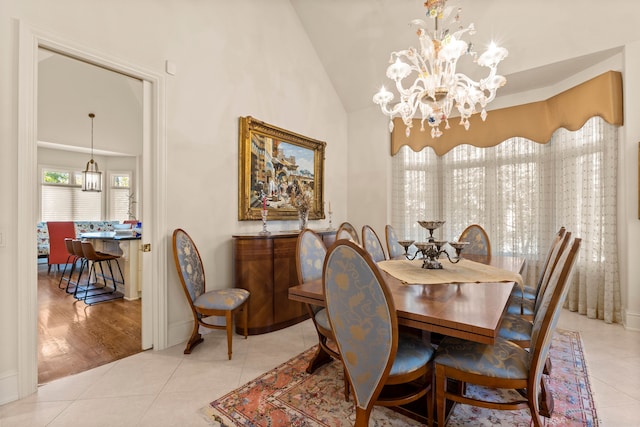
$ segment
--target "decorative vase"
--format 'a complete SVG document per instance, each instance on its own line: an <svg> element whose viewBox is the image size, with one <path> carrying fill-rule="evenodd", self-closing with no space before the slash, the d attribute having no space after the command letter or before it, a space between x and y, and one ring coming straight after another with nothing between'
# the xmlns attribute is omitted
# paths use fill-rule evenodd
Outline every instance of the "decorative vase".
<svg viewBox="0 0 640 427"><path fill-rule="evenodd" d="M299 223L300 231L304 230L307 226L308 216L308 210L304 210L306 211L298 211Z"/></svg>

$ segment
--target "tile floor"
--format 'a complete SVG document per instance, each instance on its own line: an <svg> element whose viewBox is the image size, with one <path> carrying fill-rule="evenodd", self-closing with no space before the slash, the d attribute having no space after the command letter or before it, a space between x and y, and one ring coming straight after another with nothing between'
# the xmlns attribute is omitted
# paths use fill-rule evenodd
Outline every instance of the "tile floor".
<svg viewBox="0 0 640 427"><path fill-rule="evenodd" d="M148 351L69 377L41 386L35 394L19 401L0 406L0 427L19 426L204 426L208 425L199 413L199 409L215 399L296 355L316 343L317 338L310 320L280 331L251 337L245 340L238 336L234 337L234 356L232 361L227 361L224 331L213 331L191 355L183 355L183 345L178 345L159 352ZM636 426L640 424L640 389L637 385L640 377L640 333L625 331L621 325L609 325L566 311L562 314L559 324L560 328L580 331L584 344L591 381L599 417L605 426Z"/></svg>

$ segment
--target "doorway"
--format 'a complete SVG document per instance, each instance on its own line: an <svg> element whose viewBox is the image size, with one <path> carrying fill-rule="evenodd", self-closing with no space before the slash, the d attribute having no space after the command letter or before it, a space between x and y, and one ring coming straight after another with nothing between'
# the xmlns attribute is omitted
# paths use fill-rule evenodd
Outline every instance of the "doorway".
<svg viewBox="0 0 640 427"><path fill-rule="evenodd" d="M32 265L37 253L36 245L29 242L36 242L37 205L37 87L38 75L37 50L41 47L101 67L139 79L143 82L142 100L143 110L143 154L140 160L141 180L141 218L144 225L142 261L142 348L164 349L167 345L166 270L167 251L160 230L164 230L166 202L164 198L166 183L165 173L166 153L163 82L162 77L121 61L110 59L107 55L68 43L33 28L21 21L19 27L18 70L21 77L18 84L18 221L17 228L18 234L23 236L17 247L18 256L17 281L24 284L18 287L18 369L17 376L19 399L35 392L37 385L37 269Z"/></svg>
<svg viewBox="0 0 640 427"><path fill-rule="evenodd" d="M37 163L42 180L39 184L39 230L46 232L46 221L82 221L82 229L110 224L138 218L139 181L139 159L142 155L142 81L44 48L38 48L37 124L38 130ZM38 260L38 383L42 384L118 360L141 351L141 303L136 292L111 302L89 306L76 299L70 282L61 281L62 272L69 269L70 265L45 268L46 254ZM77 185L88 158L95 159L102 176L102 192L83 192ZM120 259L119 264L127 264L128 259ZM138 278L135 274L134 285L137 290ZM127 251L127 257L139 255ZM131 276L126 280L131 289Z"/></svg>

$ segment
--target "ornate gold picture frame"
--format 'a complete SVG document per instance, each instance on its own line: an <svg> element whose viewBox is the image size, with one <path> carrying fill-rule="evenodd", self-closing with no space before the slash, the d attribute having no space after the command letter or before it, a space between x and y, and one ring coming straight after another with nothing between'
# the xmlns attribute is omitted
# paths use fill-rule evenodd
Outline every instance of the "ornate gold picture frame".
<svg viewBox="0 0 640 427"><path fill-rule="evenodd" d="M326 143L285 130L248 116L240 118L239 135L239 185L238 220L261 220L261 210L266 206L269 220L293 220L298 218L298 211L295 205L303 194L309 203L308 219L324 219L323 183L324 163Z"/></svg>

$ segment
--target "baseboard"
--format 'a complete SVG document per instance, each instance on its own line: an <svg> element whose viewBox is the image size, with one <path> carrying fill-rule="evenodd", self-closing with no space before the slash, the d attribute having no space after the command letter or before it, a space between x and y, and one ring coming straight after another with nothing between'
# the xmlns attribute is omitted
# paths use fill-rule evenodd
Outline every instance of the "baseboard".
<svg viewBox="0 0 640 427"><path fill-rule="evenodd" d="M0 405L2 405L13 401L18 400L18 377L17 372L11 371L1 374L0 375Z"/></svg>
<svg viewBox="0 0 640 427"><path fill-rule="evenodd" d="M191 334L193 327L193 320L186 320L184 321L176 322L169 325L167 337L167 348L187 341Z"/></svg>
<svg viewBox="0 0 640 427"><path fill-rule="evenodd" d="M186 342L191 335L193 327L193 321L180 321L182 322L177 322L169 326L168 333L168 347ZM206 318L206 322L216 325L224 325L226 320L221 316L212 316ZM200 334L205 335L213 331L211 329L200 326L199 330Z"/></svg>
<svg viewBox="0 0 640 427"><path fill-rule="evenodd" d="M625 310L623 310L623 323L626 330L633 331L640 331L640 313L636 313Z"/></svg>

